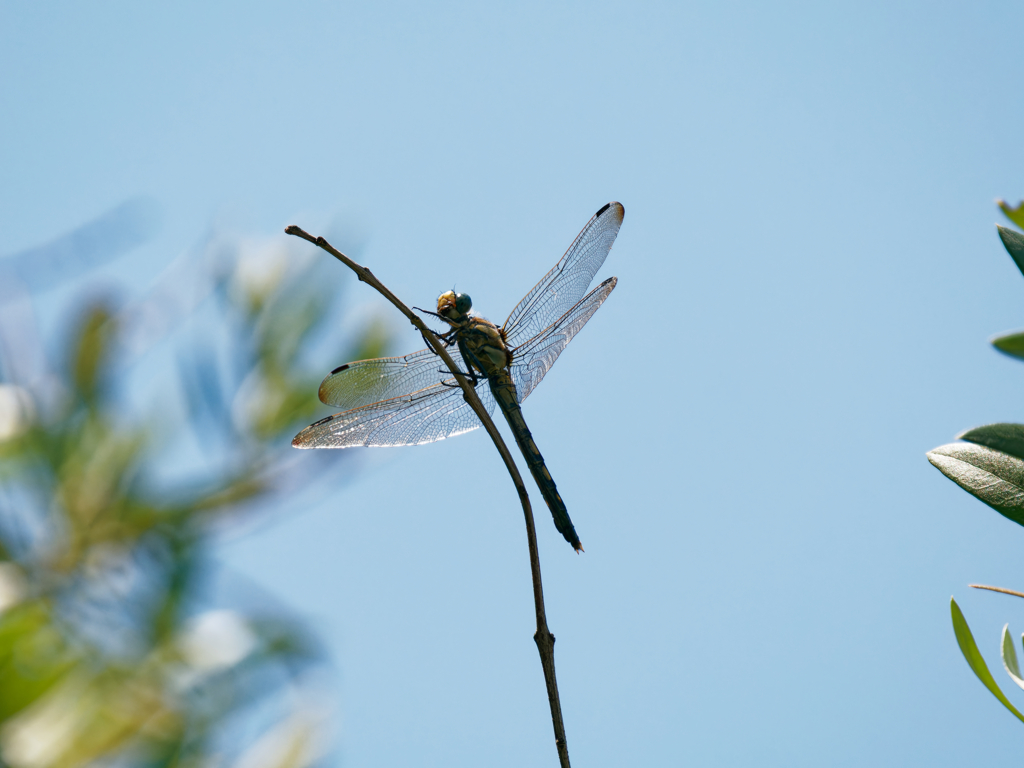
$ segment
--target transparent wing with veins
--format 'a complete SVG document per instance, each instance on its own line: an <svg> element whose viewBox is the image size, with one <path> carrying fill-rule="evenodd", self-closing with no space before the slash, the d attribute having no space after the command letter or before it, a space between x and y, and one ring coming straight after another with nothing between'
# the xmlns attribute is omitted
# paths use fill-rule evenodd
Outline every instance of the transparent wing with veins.
<svg viewBox="0 0 1024 768"><path fill-rule="evenodd" d="M553 325L583 298L593 278L607 257L623 220L624 208L619 202L612 202L601 209L586 225L557 264L520 302L512 312L503 327L508 345L512 347L521 346Z"/></svg>
<svg viewBox="0 0 1024 768"><path fill-rule="evenodd" d="M311 425L295 436L292 445L299 448L341 448L363 446L390 446L415 445L437 441L473 430L481 425L477 416L463 398L463 392L441 359L428 348L406 356L361 361L338 368L325 379L320 388L320 397L323 402L347 409ZM490 391L481 379L476 390L487 412L492 413L496 404ZM457 366L463 365L462 358L454 347L449 350Z"/></svg>
<svg viewBox="0 0 1024 768"><path fill-rule="evenodd" d="M429 347L404 356L381 358L353 362L337 368L323 380L318 392L321 402L347 410L354 409L378 402L411 394L442 382L458 389L458 385L442 359ZM446 349L460 372L466 372L465 364L457 346L453 344Z"/></svg>
<svg viewBox="0 0 1024 768"><path fill-rule="evenodd" d="M571 340L584 326L614 289L618 279L613 277L605 281L545 330L512 351L513 356L511 371L520 404L534 390Z"/></svg>

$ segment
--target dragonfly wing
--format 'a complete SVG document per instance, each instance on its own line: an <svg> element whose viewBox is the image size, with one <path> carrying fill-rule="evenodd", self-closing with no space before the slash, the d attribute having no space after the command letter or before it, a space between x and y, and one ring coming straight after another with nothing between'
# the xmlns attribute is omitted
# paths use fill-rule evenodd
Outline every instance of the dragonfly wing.
<svg viewBox="0 0 1024 768"><path fill-rule="evenodd" d="M579 332L610 294L617 284L617 277L605 281L545 330L519 347L512 350L513 357L511 371L520 402L524 401L540 382L574 336Z"/></svg>
<svg viewBox="0 0 1024 768"><path fill-rule="evenodd" d="M624 208L619 202L613 202L606 205L593 216L555 266L522 300L513 311L504 325L507 343L512 347L520 345L542 332L564 315L585 295L594 276L608 255L623 220Z"/></svg>
<svg viewBox="0 0 1024 768"><path fill-rule="evenodd" d="M480 426L480 421L463 397L462 388L438 383L419 391L348 410L323 419L302 430L293 440L292 445L298 448L342 448L364 446L371 447L415 445L437 441L473 430ZM495 403L489 387L480 382L476 390L487 412L492 413Z"/></svg>
<svg viewBox="0 0 1024 768"><path fill-rule="evenodd" d="M458 387L444 361L428 348L400 357L380 358L349 363L334 370L324 379L319 389L319 397L322 402L348 411L420 392L442 382ZM453 345L447 349L460 372L466 370L457 346Z"/></svg>

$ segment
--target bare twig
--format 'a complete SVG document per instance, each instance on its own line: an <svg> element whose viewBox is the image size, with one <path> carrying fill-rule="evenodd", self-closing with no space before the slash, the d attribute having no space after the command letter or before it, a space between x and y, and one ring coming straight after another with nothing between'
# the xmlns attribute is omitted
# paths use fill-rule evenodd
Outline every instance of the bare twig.
<svg viewBox="0 0 1024 768"><path fill-rule="evenodd" d="M333 247L322 237L315 237L294 225L285 228L285 233L305 239L326 251L351 269L360 280L376 290L405 315L447 366L462 389L467 402L477 415L501 456L517 490L523 509L527 531L537 627L534 637L540 656L545 679L559 760L562 768L569 768L570 765L555 672L554 651L555 636L549 631L546 621L539 556L533 515L527 491L511 454L473 387L457 368L444 346L418 315L396 297L365 267L358 264Z"/></svg>
<svg viewBox="0 0 1024 768"><path fill-rule="evenodd" d="M977 584L969 584L968 586L973 588L987 590L1024 598L1024 593L1000 587Z"/></svg>

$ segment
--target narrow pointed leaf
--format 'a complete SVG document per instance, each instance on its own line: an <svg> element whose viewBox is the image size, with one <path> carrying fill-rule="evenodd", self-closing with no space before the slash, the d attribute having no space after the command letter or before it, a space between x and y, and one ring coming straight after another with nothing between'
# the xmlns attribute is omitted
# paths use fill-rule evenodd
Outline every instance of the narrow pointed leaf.
<svg viewBox="0 0 1024 768"><path fill-rule="evenodd" d="M970 429L957 436L958 439L984 446L1020 459L1024 459L1024 425L1008 423L997 423Z"/></svg>
<svg viewBox="0 0 1024 768"><path fill-rule="evenodd" d="M1009 219L1018 226L1024 229L1024 202L1020 202L1015 208L1011 206L1002 200L997 200L997 204L1004 214Z"/></svg>
<svg viewBox="0 0 1024 768"><path fill-rule="evenodd" d="M1002 632L1001 655L1004 667L1006 671L1013 681L1024 690L1024 679L1021 675L1013 642L1012 637L1008 630L1008 624L1005 624Z"/></svg>
<svg viewBox="0 0 1024 768"><path fill-rule="evenodd" d="M996 349L1003 353L1020 359L1024 359L1024 332L1014 332L997 336L989 340Z"/></svg>
<svg viewBox="0 0 1024 768"><path fill-rule="evenodd" d="M969 665L979 679L1001 703L1024 723L1024 717L1009 701L999 688L995 681L978 649L968 625L955 599L951 598L951 611L952 621L957 641L963 654Z"/></svg>
<svg viewBox="0 0 1024 768"><path fill-rule="evenodd" d="M3 257L0 261L0 272L5 280L12 272L34 291L47 290L90 269L130 251L148 241L157 231L159 223L159 211L155 200L147 198L134 198L124 202L95 219L52 241Z"/></svg>
<svg viewBox="0 0 1024 768"><path fill-rule="evenodd" d="M1008 228L997 225L998 232L1004 246L1015 262L1020 270L1024 273L1024 235Z"/></svg>
<svg viewBox="0 0 1024 768"><path fill-rule="evenodd" d="M974 443L954 443L938 447L927 453L928 460L945 475L977 498L1018 524L1024 525L1024 460Z"/></svg>

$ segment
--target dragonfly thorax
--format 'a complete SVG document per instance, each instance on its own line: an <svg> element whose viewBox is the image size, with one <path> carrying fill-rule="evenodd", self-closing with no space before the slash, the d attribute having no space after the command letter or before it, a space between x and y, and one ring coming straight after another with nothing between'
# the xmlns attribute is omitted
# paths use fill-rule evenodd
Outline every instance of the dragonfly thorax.
<svg viewBox="0 0 1024 768"><path fill-rule="evenodd" d="M512 355L506 344L500 328L484 318L474 316L465 318L455 324L455 333L461 354L468 363L487 377L494 376L507 369L512 360Z"/></svg>

